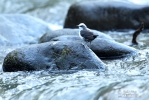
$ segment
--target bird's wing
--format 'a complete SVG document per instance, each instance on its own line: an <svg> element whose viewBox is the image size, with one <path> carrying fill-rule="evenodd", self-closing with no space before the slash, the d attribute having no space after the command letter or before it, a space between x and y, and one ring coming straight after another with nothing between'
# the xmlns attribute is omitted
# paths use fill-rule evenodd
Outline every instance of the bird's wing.
<svg viewBox="0 0 149 100"><path fill-rule="evenodd" d="M93 32L85 30L81 30L80 35L87 41L91 41L95 39Z"/></svg>
<svg viewBox="0 0 149 100"><path fill-rule="evenodd" d="M81 36L85 38L92 37L93 37L93 32L86 30L81 30L81 33L80 31Z"/></svg>

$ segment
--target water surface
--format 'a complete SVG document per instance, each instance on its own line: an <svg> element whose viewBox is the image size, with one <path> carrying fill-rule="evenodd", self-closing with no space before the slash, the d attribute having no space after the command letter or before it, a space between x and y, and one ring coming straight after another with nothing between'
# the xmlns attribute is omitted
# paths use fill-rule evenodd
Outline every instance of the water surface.
<svg viewBox="0 0 149 100"><path fill-rule="evenodd" d="M131 46L139 50L138 55L132 56L126 58L114 60L103 60L103 62L107 64L107 72L87 71L80 71L75 73L67 74L52 74L47 71L23 72L2 72L2 63L7 53L19 47L20 46L0 46L0 100L148 100L149 96L149 66L148 68L149 62L149 36L148 32L144 32L139 35L138 39L139 45L137 46ZM73 1L67 0L62 1L60 0L44 0L44 2L39 0L1 0L0 3L1 6L0 11L2 13L23 13L31 15L42 19L49 23L49 25L53 30L55 29L62 28L64 21L65 16L67 12L69 6L78 0L71 0ZM117 41L123 43L127 45L131 45L132 33L135 31L133 30L122 32L105 32L115 39ZM28 44L24 44L23 46Z"/></svg>

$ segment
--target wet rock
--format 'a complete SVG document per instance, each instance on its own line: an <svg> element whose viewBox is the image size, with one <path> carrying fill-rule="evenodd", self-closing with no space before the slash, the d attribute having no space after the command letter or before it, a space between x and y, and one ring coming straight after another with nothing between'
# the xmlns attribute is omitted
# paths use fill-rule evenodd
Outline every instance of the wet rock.
<svg viewBox="0 0 149 100"><path fill-rule="evenodd" d="M47 24L43 21L37 18L29 16L30 15L18 14L1 14L0 17L0 44L3 45L12 45L17 44L32 43L36 43L38 38L42 36L44 34L50 31L50 30Z"/></svg>
<svg viewBox="0 0 149 100"><path fill-rule="evenodd" d="M41 43L51 41L51 39L53 39L57 37L67 35L68 37L66 38L65 36L64 39L67 39L69 37L69 38L68 41L71 37L71 40L72 40L71 36L72 37L73 34L73 38L75 42L75 39L79 40L78 39L80 40L80 38L78 38L79 36L79 29L71 29L67 28L65 29L61 29L53 31L50 32L45 34L39 39L39 43ZM110 36L103 33L99 31L93 30L92 30L94 34L98 35L98 38L106 38L108 40L113 40ZM69 34L70 36L68 36ZM74 38L75 36L76 38Z"/></svg>
<svg viewBox="0 0 149 100"><path fill-rule="evenodd" d="M131 55L137 52L137 50L133 48L117 42L112 39L112 38L107 35L103 33L97 32L99 31L94 31L95 33L99 35L96 39L91 42L91 47L89 43L87 43L80 38L78 34L79 29L62 29L60 30L54 31L50 33L46 34L41 37L39 42L57 41L64 41L79 42L83 43L89 46L91 49L99 58L104 59L114 59L126 57L126 56Z"/></svg>
<svg viewBox="0 0 149 100"><path fill-rule="evenodd" d="M80 38L80 37L73 35L64 35L62 36L61 36L51 39L51 41L69 41L80 42L85 44L89 46L92 51L101 59L116 59L126 57L136 53L137 51L137 50L133 48L128 46L121 43L119 43L115 41L111 41L106 39L100 38L98 38L92 41L91 46L89 45L91 44L87 43L81 39Z"/></svg>
<svg viewBox="0 0 149 100"><path fill-rule="evenodd" d="M64 27L65 28L76 28L76 24L77 25L80 23L85 23L89 28L99 30L108 30L125 29L136 29L140 23L140 22L144 21L145 27L144 27L145 29L149 28L149 19L148 21L149 6L142 5L138 5L128 1L115 1L112 0L108 1L87 1L76 3L71 6L70 7L65 20Z"/></svg>
<svg viewBox="0 0 149 100"><path fill-rule="evenodd" d="M31 45L29 46L14 50L8 54L7 55L4 60L3 65L3 71L6 72L25 71L44 70L54 71L61 70L76 70L89 69L93 69L91 70L97 69L100 71L104 71L105 69L105 65L90 49L86 46L79 42L73 43L75 42L70 42L64 41L62 42L49 42L38 44Z"/></svg>
<svg viewBox="0 0 149 100"><path fill-rule="evenodd" d="M98 38L96 39L92 42L91 48L98 57L102 59L116 59L125 57L129 56L133 56L132 55L137 53L139 51L134 48L128 46L121 43L119 43L115 41L111 41L104 39Z"/></svg>

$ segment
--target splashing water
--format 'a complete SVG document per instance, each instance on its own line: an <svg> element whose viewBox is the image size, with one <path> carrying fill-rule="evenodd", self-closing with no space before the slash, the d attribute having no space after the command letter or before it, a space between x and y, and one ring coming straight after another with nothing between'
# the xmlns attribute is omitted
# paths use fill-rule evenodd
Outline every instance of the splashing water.
<svg viewBox="0 0 149 100"><path fill-rule="evenodd" d="M2 72L2 67L0 67L0 100L26 100L24 99L33 100L148 100L149 96L148 97L149 89L149 52L148 48L149 40L149 36L148 32L140 34L138 38L139 46L132 46L140 50L138 54L134 56L131 56L126 58L115 60L103 60L104 63L107 64L107 72L87 71L80 71L75 73L65 74L53 74L47 71L23 72L14 72L6 73ZM49 26L54 30L55 29L62 28L63 22L69 6L73 3L77 1L77 0L72 1L68 0L63 0L63 2L59 0L46 0L42 1L38 0L1 0L0 3L1 6L0 11L2 13L23 13L27 14L43 19L47 22L49 22ZM126 32L106 32L113 38L117 41L125 44L129 46L132 36L133 30ZM1 46L0 53L0 66L2 66L2 63L7 53L21 46ZM26 44L22 45L23 46Z"/></svg>

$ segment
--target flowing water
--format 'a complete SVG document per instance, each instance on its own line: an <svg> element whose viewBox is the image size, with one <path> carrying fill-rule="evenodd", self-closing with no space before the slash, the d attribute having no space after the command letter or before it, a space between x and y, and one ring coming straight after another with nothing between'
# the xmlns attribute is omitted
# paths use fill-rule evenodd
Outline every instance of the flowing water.
<svg viewBox="0 0 149 100"><path fill-rule="evenodd" d="M139 46L132 46L140 51L139 52L138 55L116 60L103 60L103 62L107 64L107 72L84 71L80 71L75 73L67 74L52 74L47 71L23 72L3 72L1 67L5 56L9 52L21 46L0 46L0 100L149 100L149 65L149 36L148 32L143 32L138 38ZM1 0L0 3L1 6L0 11L2 13L23 13L31 15L42 19L49 23L49 25L53 30L55 29L62 28L67 11L69 6L73 3L77 1L82 1L80 0L40 0ZM132 33L135 31L133 30L129 31L121 32L105 32L115 39L117 41L125 44L130 45ZM24 44L23 46L28 44Z"/></svg>

